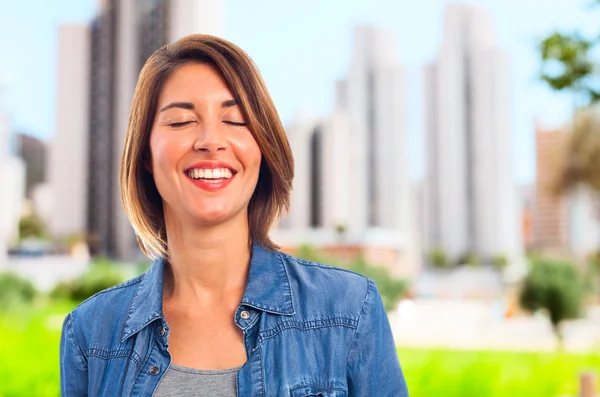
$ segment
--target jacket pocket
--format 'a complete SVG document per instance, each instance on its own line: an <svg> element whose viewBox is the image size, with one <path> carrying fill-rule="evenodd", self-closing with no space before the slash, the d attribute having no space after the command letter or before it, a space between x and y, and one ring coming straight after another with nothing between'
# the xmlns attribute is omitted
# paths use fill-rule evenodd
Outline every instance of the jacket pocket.
<svg viewBox="0 0 600 397"><path fill-rule="evenodd" d="M290 397L346 397L347 393L345 389L339 388L325 388L309 386L297 386L290 389Z"/></svg>

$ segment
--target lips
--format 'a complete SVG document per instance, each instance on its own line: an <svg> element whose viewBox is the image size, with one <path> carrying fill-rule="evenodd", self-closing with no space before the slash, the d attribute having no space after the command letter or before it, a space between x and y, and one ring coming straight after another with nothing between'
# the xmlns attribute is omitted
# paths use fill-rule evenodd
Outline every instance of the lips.
<svg viewBox="0 0 600 397"><path fill-rule="evenodd" d="M199 162L185 169L184 173L189 181L190 180L195 186L204 190L213 192L221 190L228 186L235 177L237 171L229 164L222 162Z"/></svg>

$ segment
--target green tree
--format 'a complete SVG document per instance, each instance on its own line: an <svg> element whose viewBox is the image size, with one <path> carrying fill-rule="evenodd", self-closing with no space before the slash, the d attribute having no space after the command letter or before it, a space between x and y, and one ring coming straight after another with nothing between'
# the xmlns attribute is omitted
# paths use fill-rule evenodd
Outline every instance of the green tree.
<svg viewBox="0 0 600 397"><path fill-rule="evenodd" d="M567 33L555 31L540 42L539 49L541 64L540 78L554 91L569 93L573 96L574 112L569 146L558 173L553 189L556 194L564 194L578 186L584 186L595 196L599 221L600 219L600 162L600 60L597 56L600 52L600 35L593 37L587 37L577 31ZM600 0L594 0L590 5L598 9Z"/></svg>
<svg viewBox="0 0 600 397"><path fill-rule="evenodd" d="M563 343L563 335L562 328L565 320L578 318L582 311L584 295L584 285L578 270L571 262L542 259L534 262L523 282L520 294L520 303L523 308L533 312L542 310L547 314L556 337L560 349Z"/></svg>

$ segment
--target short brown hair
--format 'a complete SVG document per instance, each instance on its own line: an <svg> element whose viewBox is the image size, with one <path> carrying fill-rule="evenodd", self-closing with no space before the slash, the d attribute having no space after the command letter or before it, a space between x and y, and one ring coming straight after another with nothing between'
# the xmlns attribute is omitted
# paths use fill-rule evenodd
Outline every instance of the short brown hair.
<svg viewBox="0 0 600 397"><path fill-rule="evenodd" d="M289 207L293 175L293 156L283 127L272 100L256 66L247 54L237 46L223 39L214 36L197 34L185 37L156 51L146 62L140 74L133 98L120 169L121 197L125 212L135 230L138 242L144 254L152 258L168 256L167 240L162 202L152 175L144 166L150 157L149 141L160 93L166 81L177 68L189 63L209 64L220 73L240 106L245 119L260 149L262 157L258 182L248 206L249 229L251 239L265 248L274 249L278 248L269 238L268 233L271 226Z"/></svg>

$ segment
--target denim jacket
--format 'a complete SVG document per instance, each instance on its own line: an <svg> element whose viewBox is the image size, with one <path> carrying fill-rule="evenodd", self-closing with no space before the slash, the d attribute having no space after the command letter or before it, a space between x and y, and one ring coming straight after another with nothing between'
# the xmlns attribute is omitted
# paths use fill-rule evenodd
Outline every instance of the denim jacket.
<svg viewBox="0 0 600 397"><path fill-rule="evenodd" d="M332 397L347 396L406 397L408 393L395 348L389 323L378 291L373 281L352 272L302 260L276 251L268 251L254 244L246 288L234 320L243 333L247 359L237 376L238 396L317 396ZM164 260L156 260L145 274L97 294L84 302L67 315L63 325L60 348L61 396L151 396L171 363L168 347L169 327L163 316L162 303Z"/></svg>

